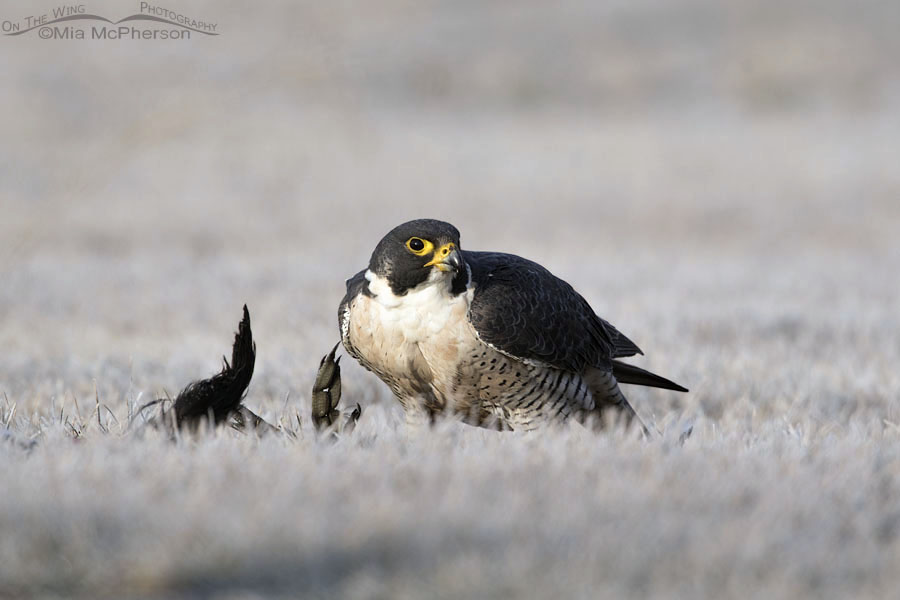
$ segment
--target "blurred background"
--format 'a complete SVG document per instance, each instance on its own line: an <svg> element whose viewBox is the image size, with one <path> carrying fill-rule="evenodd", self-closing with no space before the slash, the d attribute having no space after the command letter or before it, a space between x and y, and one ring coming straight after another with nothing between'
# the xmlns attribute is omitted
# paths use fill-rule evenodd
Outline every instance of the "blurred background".
<svg viewBox="0 0 900 600"><path fill-rule="evenodd" d="M894 1L637 0L481 2L468 1L282 2L261 3L181 1L164 7L217 25L218 36L193 35L191 40L42 40L34 33L0 39L0 124L0 390L30 411L48 411L49 400L93 394L94 381L109 405L140 394L159 395L215 370L247 302L260 351L249 405L277 413L288 393L297 405L305 400L319 358L338 338L335 314L345 279L364 267L375 244L389 228L411 218L436 217L459 227L464 248L509 251L537 260L573 284L595 308L648 352L641 364L692 387L690 396L633 391L647 412L701 411L714 420L733 410L754 417L799 412L825 418L893 414L900 387L896 367L900 358L900 242L900 4ZM363 403L387 399L387 391L354 365L346 366L346 392ZM13 0L0 6L0 20L18 21L56 5ZM138 11L138 2L91 1L86 11L116 20Z"/></svg>

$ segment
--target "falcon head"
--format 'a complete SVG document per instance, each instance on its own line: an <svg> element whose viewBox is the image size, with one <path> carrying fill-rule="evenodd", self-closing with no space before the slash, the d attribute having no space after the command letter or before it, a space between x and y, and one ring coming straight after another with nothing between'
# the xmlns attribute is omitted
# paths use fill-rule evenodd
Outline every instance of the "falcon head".
<svg viewBox="0 0 900 600"><path fill-rule="evenodd" d="M427 281L438 282L452 282L456 288L456 280L467 274L459 245L459 232L452 224L432 219L420 219L404 223L396 227L383 237L374 250L369 263L369 270L377 275L386 279L395 295L403 295L409 290Z"/></svg>

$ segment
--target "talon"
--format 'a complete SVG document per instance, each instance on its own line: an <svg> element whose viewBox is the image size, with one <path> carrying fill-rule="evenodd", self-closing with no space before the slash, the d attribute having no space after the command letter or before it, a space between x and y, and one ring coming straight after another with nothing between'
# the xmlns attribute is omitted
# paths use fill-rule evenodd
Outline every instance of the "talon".
<svg viewBox="0 0 900 600"><path fill-rule="evenodd" d="M335 423L339 417L341 413L336 409L341 397L340 358L335 359L335 354L340 342L327 355L322 358L312 391L312 418L316 429L322 429Z"/></svg>
<svg viewBox="0 0 900 600"><path fill-rule="evenodd" d="M343 426L343 433L349 433L353 431L361 415L361 406L357 403L353 411L348 415L346 415L346 419Z"/></svg>

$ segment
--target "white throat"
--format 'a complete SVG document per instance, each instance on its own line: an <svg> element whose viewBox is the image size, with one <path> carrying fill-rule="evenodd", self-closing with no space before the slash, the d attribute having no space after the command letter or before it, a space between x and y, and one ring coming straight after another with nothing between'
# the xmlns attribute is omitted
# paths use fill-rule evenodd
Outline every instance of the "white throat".
<svg viewBox="0 0 900 600"><path fill-rule="evenodd" d="M369 290L378 304L383 307L382 319L396 324L404 333L407 340L418 342L442 330L454 314L465 314L472 296L471 284L465 293L455 295L451 293L453 275L433 269L426 281L409 290L403 295L394 294L387 280L368 269L364 275L369 283Z"/></svg>
<svg viewBox="0 0 900 600"><path fill-rule="evenodd" d="M433 268L424 282L409 290L403 295L395 295L387 279L369 270L365 272L365 277L369 283L369 290L375 297L378 302L389 308L437 300L448 301L452 298L450 291L452 286L452 277L449 273L445 273Z"/></svg>

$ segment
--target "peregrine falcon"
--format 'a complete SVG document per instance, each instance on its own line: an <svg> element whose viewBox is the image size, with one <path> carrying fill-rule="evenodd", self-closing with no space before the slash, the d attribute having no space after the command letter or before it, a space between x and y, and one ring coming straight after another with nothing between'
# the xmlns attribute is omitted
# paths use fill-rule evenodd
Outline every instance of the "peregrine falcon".
<svg viewBox="0 0 900 600"><path fill-rule="evenodd" d="M433 421L438 415L450 413L473 425L502 429L529 430L546 423L574 418L583 423L592 418L599 425L608 408L628 422L637 415L618 387L623 382L687 392L681 385L616 359L642 353L638 346L594 313L588 302L569 285L535 262L514 255L496 252L462 251L459 231L449 223L423 218L398 225L377 244L367 267L348 280L338 316L343 344L347 352L386 383L400 401L410 422Z"/></svg>

